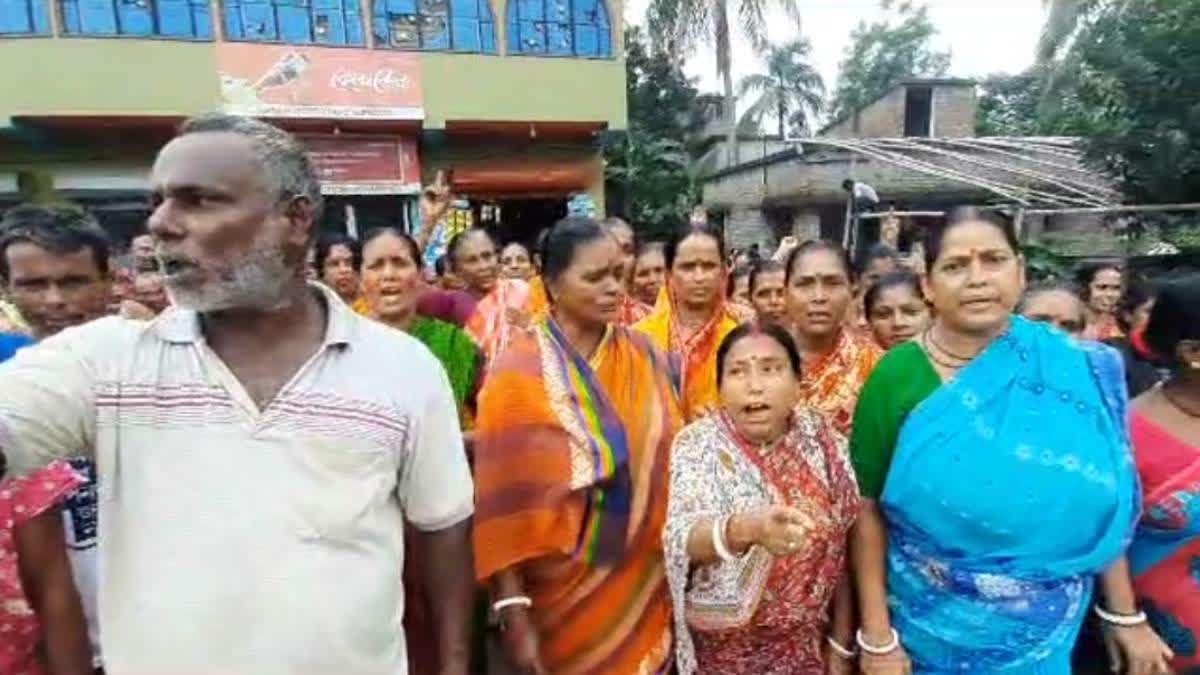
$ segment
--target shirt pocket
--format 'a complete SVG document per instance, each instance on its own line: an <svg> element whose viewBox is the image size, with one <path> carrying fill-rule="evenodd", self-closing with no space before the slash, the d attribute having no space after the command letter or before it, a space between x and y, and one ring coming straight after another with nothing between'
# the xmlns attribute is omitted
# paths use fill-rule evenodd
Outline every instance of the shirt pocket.
<svg viewBox="0 0 1200 675"><path fill-rule="evenodd" d="M302 478L292 496L299 537L304 540L337 543L350 543L387 525L383 516L395 493L397 477L397 459L394 451L368 441L343 437L337 438L313 439L305 445L299 457Z"/></svg>

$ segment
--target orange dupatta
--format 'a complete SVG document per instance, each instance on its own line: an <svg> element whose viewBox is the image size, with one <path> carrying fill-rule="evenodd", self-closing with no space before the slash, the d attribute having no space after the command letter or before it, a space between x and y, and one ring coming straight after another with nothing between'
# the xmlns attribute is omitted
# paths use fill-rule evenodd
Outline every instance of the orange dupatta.
<svg viewBox="0 0 1200 675"><path fill-rule="evenodd" d="M722 296L712 317L698 330L690 336L682 336L678 329L674 298L669 283L664 286L650 315L635 325L634 329L649 336L659 348L676 354L682 359L683 401L685 416L689 422L702 417L716 407L719 397L716 381L716 352L721 342L740 322L737 316L732 312Z"/></svg>
<svg viewBox="0 0 1200 675"><path fill-rule="evenodd" d="M592 358L585 362L548 331L548 321L528 330L513 331L509 345L496 362L480 396L475 438L477 507L474 534L477 575L482 581L502 570L519 566L539 633L543 663L555 674L659 672L671 662L671 614L660 539L666 518L669 446L682 423L669 362L645 337L613 325ZM593 559L586 545L594 521L607 516L609 505L593 498L623 480L629 487L622 539ZM624 445L627 458L623 465L606 467L596 462L598 445ZM591 425L604 420L614 423L598 434ZM572 362L584 366L575 371L563 366Z"/></svg>

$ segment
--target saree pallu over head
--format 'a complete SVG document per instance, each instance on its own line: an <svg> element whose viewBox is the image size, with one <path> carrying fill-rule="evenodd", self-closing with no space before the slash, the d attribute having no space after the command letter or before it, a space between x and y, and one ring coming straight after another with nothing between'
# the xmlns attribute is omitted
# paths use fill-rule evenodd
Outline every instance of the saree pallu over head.
<svg viewBox="0 0 1200 675"><path fill-rule="evenodd" d="M1124 383L1120 357L1102 345L1083 346L1048 328L1014 316L1009 331L914 409L902 427L880 504L888 524L888 590L893 622L918 672L1023 673L1070 674L1069 655L1090 599L1093 576L1120 558L1138 515L1138 484L1127 439Z"/></svg>
<svg viewBox="0 0 1200 675"><path fill-rule="evenodd" d="M843 327L833 350L811 363L805 363L803 367L800 395L801 404L815 409L825 414L842 434L848 435L860 393L867 379L883 355L877 345L864 333L849 327Z"/></svg>
<svg viewBox="0 0 1200 675"><path fill-rule="evenodd" d="M666 512L669 447L681 423L674 364L644 336L612 325L590 361L575 351L550 319L530 329L514 331L508 348L499 356L480 395L475 441L477 506L474 535L478 578L483 579L518 565L540 634L543 661L553 673L653 673L671 662L670 606L659 542Z"/></svg>
<svg viewBox="0 0 1200 675"><path fill-rule="evenodd" d="M682 363L683 408L686 420L691 421L710 413L716 406L719 398L716 380L716 352L723 338L740 323L722 296L709 320L691 335L682 335L673 292L668 281L661 291L655 307L647 317L635 324L634 329L649 336L659 348L678 356Z"/></svg>
<svg viewBox="0 0 1200 675"><path fill-rule="evenodd" d="M723 410L690 425L678 435L672 449L668 519L663 539L675 615L677 667L681 675L703 672L730 675L824 672L823 654L831 599L844 567L847 533L859 509L857 486L845 450L845 440L821 413L798 407L784 437L771 447L756 447L744 441ZM771 505L789 505L809 513L816 526L805 538L804 548L795 555L776 558L760 547L753 547L734 561L693 567L687 553L687 540L697 523L765 508Z"/></svg>
<svg viewBox="0 0 1200 675"><path fill-rule="evenodd" d="M1139 606L1148 615L1155 630L1177 655L1171 664L1178 672L1194 672L1200 665L1200 505L1200 447L1192 446L1175 437L1139 413L1133 413L1131 432L1144 491L1143 515L1128 554Z"/></svg>
<svg viewBox="0 0 1200 675"><path fill-rule="evenodd" d="M512 329L530 324L530 286L523 281L512 279L500 279L494 289L478 301L472 314L463 327L479 346L488 362L492 361L505 347Z"/></svg>

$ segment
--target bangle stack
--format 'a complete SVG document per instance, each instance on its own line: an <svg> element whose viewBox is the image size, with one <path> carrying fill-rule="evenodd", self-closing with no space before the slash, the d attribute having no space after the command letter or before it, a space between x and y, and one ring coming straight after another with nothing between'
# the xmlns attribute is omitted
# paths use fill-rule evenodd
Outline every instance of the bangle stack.
<svg viewBox="0 0 1200 675"><path fill-rule="evenodd" d="M1110 612L1102 608L1098 604L1094 606L1094 613L1104 622L1111 625L1121 627L1128 627L1137 626L1148 622L1148 617L1144 611L1140 611L1133 614L1123 614Z"/></svg>
<svg viewBox="0 0 1200 675"><path fill-rule="evenodd" d="M856 634L856 641L860 649L865 653L878 656L888 654L899 648L900 644L898 632L893 628L891 628L891 639L887 644L880 646L873 646L866 642L863 632L860 628Z"/></svg>
<svg viewBox="0 0 1200 675"><path fill-rule="evenodd" d="M847 648L840 643L832 636L827 636L827 642L837 656L843 660L852 661L857 657L857 651Z"/></svg>
<svg viewBox="0 0 1200 675"><path fill-rule="evenodd" d="M712 540L715 551L717 555L722 561L730 562L738 560L729 550L725 541L725 534L730 516L714 519L712 525Z"/></svg>

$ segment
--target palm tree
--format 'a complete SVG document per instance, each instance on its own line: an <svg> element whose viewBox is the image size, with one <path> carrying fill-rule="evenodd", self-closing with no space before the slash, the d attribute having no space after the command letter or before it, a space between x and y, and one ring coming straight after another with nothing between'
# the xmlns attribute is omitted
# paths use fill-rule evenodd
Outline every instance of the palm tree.
<svg viewBox="0 0 1200 675"><path fill-rule="evenodd" d="M648 12L648 26L657 46L680 57L700 43L712 43L716 53L717 70L723 81L724 113L728 156L731 163L737 163L736 99L733 86L731 44L732 34L731 13L735 12L742 35L760 52L766 49L766 15L769 8L775 7L781 9L799 25L799 12L796 0L652 0Z"/></svg>
<svg viewBox="0 0 1200 675"><path fill-rule="evenodd" d="M770 47L765 63L767 72L747 75L739 82L738 93L739 99L753 93L759 97L743 115L743 123L747 122L756 128L760 128L764 117L773 117L777 120L779 137L783 139L788 125L802 132L812 131L811 123L822 110L825 93L823 78L810 62L811 44L807 38L801 37L783 45Z"/></svg>
<svg viewBox="0 0 1200 675"><path fill-rule="evenodd" d="M1037 49L1038 63L1048 63L1056 58L1081 26L1086 16L1091 9L1100 4L1100 0L1042 0L1043 7L1046 8L1046 18L1042 28Z"/></svg>

